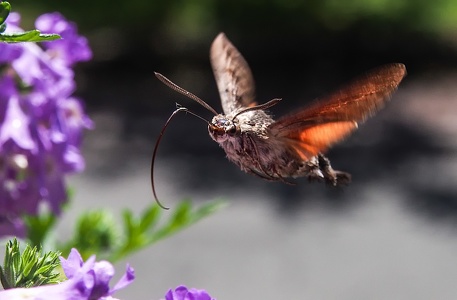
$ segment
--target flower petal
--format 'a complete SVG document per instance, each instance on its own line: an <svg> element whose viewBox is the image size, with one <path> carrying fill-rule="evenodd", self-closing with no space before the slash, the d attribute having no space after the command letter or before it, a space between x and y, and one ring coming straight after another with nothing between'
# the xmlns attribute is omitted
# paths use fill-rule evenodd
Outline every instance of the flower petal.
<svg viewBox="0 0 457 300"><path fill-rule="evenodd" d="M5 114L5 118L3 122L3 126L0 127L0 146L8 147L4 145L8 142L11 142L15 145L22 149L26 150L30 150L35 148L35 144L31 137L29 129L29 120L26 114L24 113L19 105L19 99L17 95L12 95L9 99Z"/></svg>
<svg viewBox="0 0 457 300"><path fill-rule="evenodd" d="M93 269L95 277L95 284L91 294L91 299L97 299L108 294L110 289L109 288L109 283L115 272L112 264L106 261L100 261L95 264Z"/></svg>
<svg viewBox="0 0 457 300"><path fill-rule="evenodd" d="M130 284L132 283L135 278L135 273L133 268L128 264L127 263L126 271L122 277L121 278L110 291L109 293L110 295L114 293L118 290L124 288Z"/></svg>
<svg viewBox="0 0 457 300"><path fill-rule="evenodd" d="M68 257L68 259L66 259L62 257L60 257L61 265L67 278L72 278L78 269L79 270L83 265L83 260L80 254L77 249L73 248L72 248Z"/></svg>

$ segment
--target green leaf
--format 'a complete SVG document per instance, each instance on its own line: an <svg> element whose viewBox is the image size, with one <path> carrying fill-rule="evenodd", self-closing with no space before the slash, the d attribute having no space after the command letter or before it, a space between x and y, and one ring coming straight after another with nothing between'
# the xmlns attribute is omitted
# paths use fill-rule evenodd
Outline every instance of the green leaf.
<svg viewBox="0 0 457 300"><path fill-rule="evenodd" d="M152 204L140 217L135 218L130 210L125 210L123 215L124 224L125 238L121 247L110 255L108 259L113 262L141 249L151 245L188 227L205 217L210 215L224 207L225 203L221 201L217 201L206 204L196 209L193 208L190 201L182 201L174 211L173 215L161 226L157 228L157 224L164 212L158 205Z"/></svg>
<svg viewBox="0 0 457 300"><path fill-rule="evenodd" d="M1 2L0 5L0 24L6 23L5 22L11 10L11 5L7 2Z"/></svg>
<svg viewBox="0 0 457 300"><path fill-rule="evenodd" d="M30 31L14 33L4 33L0 34L0 41L3 42L11 43L24 42L40 42L56 40L61 38L60 35L56 34L41 34L39 30L30 30Z"/></svg>
<svg viewBox="0 0 457 300"><path fill-rule="evenodd" d="M134 235L135 228L134 224L133 215L131 211L129 210L125 210L123 213L124 225L124 229L128 237Z"/></svg>
<svg viewBox="0 0 457 300"><path fill-rule="evenodd" d="M168 223L153 234L150 239L151 239L150 243L153 243L165 238L197 222L203 218L217 211L223 207L225 207L225 202L220 201L216 201L211 203L206 204L200 207L195 211L193 211L189 201L182 201L178 207L175 213L171 218L171 219Z"/></svg>
<svg viewBox="0 0 457 300"><path fill-rule="evenodd" d="M154 227L159 219L159 216L162 209L157 205L152 205L150 208L145 210L141 218L140 225L140 230L143 232L149 229Z"/></svg>

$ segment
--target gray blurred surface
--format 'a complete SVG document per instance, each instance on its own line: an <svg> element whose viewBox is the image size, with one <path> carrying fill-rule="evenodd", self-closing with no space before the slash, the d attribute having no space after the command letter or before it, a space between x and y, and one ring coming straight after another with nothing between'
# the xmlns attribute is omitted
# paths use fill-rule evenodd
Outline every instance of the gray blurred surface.
<svg viewBox="0 0 457 300"><path fill-rule="evenodd" d="M354 182L350 186L336 190L317 183L311 184L302 179L293 187L267 182L243 173L225 159L222 149L210 141L204 124L184 116L177 118L164 139L155 170L157 191L163 202L172 208L179 199L190 197L196 204L221 197L227 199L229 207L171 238L129 257L127 261L135 268L137 277L134 284L114 296L124 299L160 299L169 288L182 284L207 290L217 299L445 299L457 299L457 117L457 76L453 75L406 82L385 110L362 126L356 134L333 149L329 154L335 168L352 173ZM108 112L99 112L93 115L98 128L87 134L85 152L87 163L87 171L68 180L76 192L72 206L60 223L59 234L69 234L78 213L85 209L107 207L119 216L122 208L128 207L138 212L152 201L149 174L150 155L156 136L146 139L129 136L123 132L121 116ZM154 121L156 135L166 116ZM118 274L124 270L125 261L116 266Z"/></svg>

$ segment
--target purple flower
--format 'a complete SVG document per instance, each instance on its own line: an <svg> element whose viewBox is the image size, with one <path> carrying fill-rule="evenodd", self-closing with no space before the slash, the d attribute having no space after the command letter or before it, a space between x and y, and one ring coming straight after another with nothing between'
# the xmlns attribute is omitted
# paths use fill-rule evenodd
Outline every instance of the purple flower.
<svg viewBox="0 0 457 300"><path fill-rule="evenodd" d="M186 287L182 285L183 286L179 286L174 290L170 289L165 296L165 300L216 300L210 296L205 290L200 290L193 288L189 289Z"/></svg>
<svg viewBox="0 0 457 300"><path fill-rule="evenodd" d="M75 89L74 73L71 67L75 62L90 59L91 52L84 37L79 36L75 25L67 21L58 13L44 15L38 18L37 23L43 31L49 30L62 35L66 39L39 45L32 43L8 44L0 44L0 237L8 234L8 229L12 229L10 234L22 237L25 233L24 226L20 219L23 214L36 214L40 203L46 203L53 213L59 214L62 205L67 199L65 183L65 175L82 171L84 167L84 160L80 151L83 130L94 127L91 120L87 117L80 101L71 96ZM19 27L20 16L16 13L7 18L7 31L22 31Z"/></svg>
<svg viewBox="0 0 457 300"><path fill-rule="evenodd" d="M35 25L37 29L45 33L58 33L63 39L53 42L49 42L45 43L45 47L50 51L54 52L56 56L60 57L67 66L71 65L76 62L89 60L92 56L92 52L88 46L88 42L86 38L78 35L77 32L77 28L75 24L67 21L60 13L55 12L42 15L36 20Z"/></svg>
<svg viewBox="0 0 457 300"><path fill-rule="evenodd" d="M81 273L90 273L92 277L91 287L89 297L84 299L99 299L110 296L118 290L123 288L130 284L135 278L134 270L128 264L126 271L120 280L115 285L112 289L109 286L109 282L114 274L114 268L109 262L105 261L95 262L95 256L90 257L86 262L83 262L82 258L78 251L73 248L70 253L67 260L61 257L61 265L68 279L79 278Z"/></svg>
<svg viewBox="0 0 457 300"><path fill-rule="evenodd" d="M135 277L133 268L128 265L125 273L112 289L109 286L109 282L114 274L114 268L109 262L105 261L95 262L95 256L90 257L85 263L76 249L72 249L68 259L61 258L62 267L68 280L60 284L52 285L48 285L31 288L19 288L0 291L0 300L17 300L21 299L34 300L42 300L46 299L61 300L78 300L115 299L111 297L116 291L125 287L131 283Z"/></svg>

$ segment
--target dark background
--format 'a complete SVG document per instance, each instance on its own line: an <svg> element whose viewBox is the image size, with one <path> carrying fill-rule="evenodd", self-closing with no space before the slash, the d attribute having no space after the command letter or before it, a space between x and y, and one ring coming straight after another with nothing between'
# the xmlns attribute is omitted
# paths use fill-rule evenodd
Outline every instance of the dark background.
<svg viewBox="0 0 457 300"><path fill-rule="evenodd" d="M297 187L272 183L244 174L224 158L224 153L207 135L206 125L195 118L177 117L168 129L157 158L156 183L159 196L168 206L187 196L197 203L222 196L231 204L229 208L180 235L133 256L130 261L137 270L138 279L133 290L123 292L124 299L158 299L168 288L182 283L208 289L217 299L304 299L455 299L457 271L457 213L457 120L457 2L451 0L431 1L357 0L272 1L219 1L213 0L195 1L12 1L13 9L23 14L23 27L30 30L37 15L50 11L59 11L78 24L81 33L88 37L94 53L94 59L77 67L78 95L85 100L88 113L96 123L96 129L87 133L84 149L87 171L69 181L76 191L73 207L76 211L94 207L111 207L115 211L127 206L139 211L152 200L149 183L149 159L158 133L177 102L208 119L212 116L197 104L173 92L154 78L153 71L160 72L220 110L219 98L208 58L210 43L219 32L224 31L249 63L256 80L258 102L265 102L278 96L285 100L270 110L276 115L281 115L337 88L355 76L381 64L400 61L407 66L408 75L387 107L352 136L328 153L334 167L352 173L354 182L348 188L334 189L299 179ZM65 216L61 231L69 232L76 213Z"/></svg>

